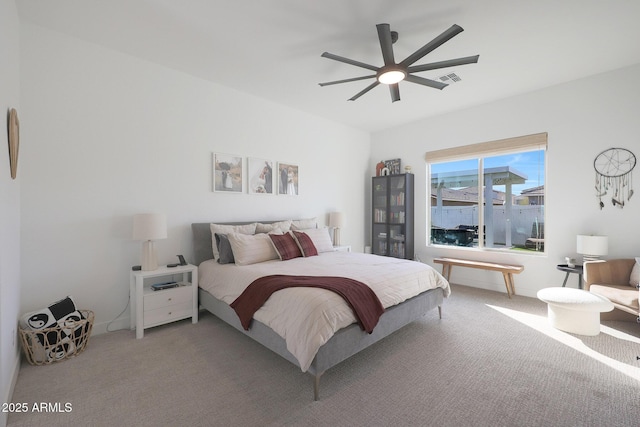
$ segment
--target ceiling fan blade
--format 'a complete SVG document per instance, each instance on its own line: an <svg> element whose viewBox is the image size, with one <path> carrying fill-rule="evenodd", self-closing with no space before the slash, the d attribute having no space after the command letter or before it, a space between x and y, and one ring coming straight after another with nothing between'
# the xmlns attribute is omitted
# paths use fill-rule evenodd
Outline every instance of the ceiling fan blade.
<svg viewBox="0 0 640 427"><path fill-rule="evenodd" d="M454 59L437 62L416 66L408 67L407 71L410 73L437 69L469 64L478 62L479 55L474 55L476 56L472 56Z"/></svg>
<svg viewBox="0 0 640 427"><path fill-rule="evenodd" d="M399 64L404 67L408 67L423 57L430 52L434 50L455 36L463 31L463 28L455 24L446 30L438 36L408 57Z"/></svg>
<svg viewBox="0 0 640 427"><path fill-rule="evenodd" d="M349 99L349 101L354 101L372 89L379 85L379 82L376 80L370 85Z"/></svg>
<svg viewBox="0 0 640 427"><path fill-rule="evenodd" d="M448 85L444 83L409 74L403 80L427 86L438 89L442 89Z"/></svg>
<svg viewBox="0 0 640 427"><path fill-rule="evenodd" d="M392 102L395 102L400 100L399 87L400 86L396 83L389 85L389 86Z"/></svg>
<svg viewBox="0 0 640 427"><path fill-rule="evenodd" d="M378 72L379 68L372 65L353 60L326 52L325 52L320 56L331 59L348 64L360 67Z"/></svg>
<svg viewBox="0 0 640 427"><path fill-rule="evenodd" d="M392 44L392 40L390 28L389 24L377 24L376 26L377 30L385 66L386 65L395 65L395 62Z"/></svg>
<svg viewBox="0 0 640 427"><path fill-rule="evenodd" d="M370 78L374 78L377 76L375 75L370 75L366 76L358 77L328 82L323 83L319 83L320 86L325 86L344 83L362 80Z"/></svg>

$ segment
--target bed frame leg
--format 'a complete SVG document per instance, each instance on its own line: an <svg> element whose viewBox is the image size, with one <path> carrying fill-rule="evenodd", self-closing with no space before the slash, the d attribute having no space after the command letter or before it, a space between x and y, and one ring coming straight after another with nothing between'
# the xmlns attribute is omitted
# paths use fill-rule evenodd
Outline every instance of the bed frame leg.
<svg viewBox="0 0 640 427"><path fill-rule="evenodd" d="M314 401L318 401L320 399L319 398L320 378L322 374L323 373L319 373L314 376Z"/></svg>
<svg viewBox="0 0 640 427"><path fill-rule="evenodd" d="M439 305L438 308L439 318L442 319L442 306Z"/></svg>

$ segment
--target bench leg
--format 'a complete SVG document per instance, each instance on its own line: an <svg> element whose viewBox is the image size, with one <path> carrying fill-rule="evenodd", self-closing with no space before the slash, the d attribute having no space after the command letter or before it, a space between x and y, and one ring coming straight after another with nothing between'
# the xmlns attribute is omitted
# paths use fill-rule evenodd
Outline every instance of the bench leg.
<svg viewBox="0 0 640 427"><path fill-rule="evenodd" d="M453 267L449 264L443 264L442 267L442 274L448 282L450 280L451 268Z"/></svg>
<svg viewBox="0 0 640 427"><path fill-rule="evenodd" d="M511 273L503 272L503 276L505 283L505 284L509 298L511 298L511 294L515 295L515 289L513 279L513 277Z"/></svg>

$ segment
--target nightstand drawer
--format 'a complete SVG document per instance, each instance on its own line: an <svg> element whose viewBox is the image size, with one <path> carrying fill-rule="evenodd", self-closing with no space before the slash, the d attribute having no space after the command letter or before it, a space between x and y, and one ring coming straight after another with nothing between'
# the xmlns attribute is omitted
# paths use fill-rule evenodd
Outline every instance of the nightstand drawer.
<svg viewBox="0 0 640 427"><path fill-rule="evenodd" d="M154 310L145 311L144 316L144 327L149 327L189 317L193 315L192 301L190 299L189 301L164 307L158 308Z"/></svg>
<svg viewBox="0 0 640 427"><path fill-rule="evenodd" d="M191 304L193 300L193 293L191 285L189 286L182 286L175 288L167 289L147 294L144 297L144 310L145 312L154 310L159 308L171 306L183 303Z"/></svg>

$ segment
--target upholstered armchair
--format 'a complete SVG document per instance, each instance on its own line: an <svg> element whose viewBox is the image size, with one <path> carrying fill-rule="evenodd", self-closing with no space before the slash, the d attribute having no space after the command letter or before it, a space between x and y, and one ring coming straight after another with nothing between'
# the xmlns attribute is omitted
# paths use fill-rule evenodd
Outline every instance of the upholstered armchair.
<svg viewBox="0 0 640 427"><path fill-rule="evenodd" d="M607 298L613 303L615 308L625 312L635 314L637 323L640 323L640 308L639 304L640 288L637 283L630 285L630 279L637 260L632 259L621 259L590 261L584 263L584 289Z"/></svg>

